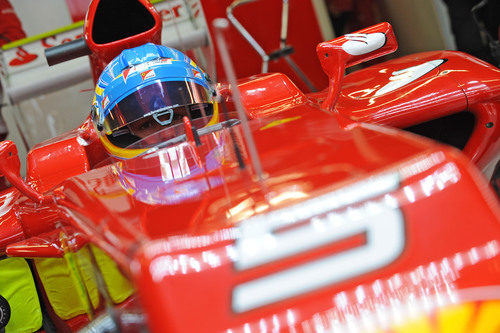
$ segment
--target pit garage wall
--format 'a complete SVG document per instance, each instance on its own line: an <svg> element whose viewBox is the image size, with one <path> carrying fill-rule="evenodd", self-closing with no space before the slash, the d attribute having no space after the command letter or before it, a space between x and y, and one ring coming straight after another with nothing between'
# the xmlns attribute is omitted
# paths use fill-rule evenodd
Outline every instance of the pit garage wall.
<svg viewBox="0 0 500 333"><path fill-rule="evenodd" d="M390 22L393 26L399 45L396 55L401 56L413 53L435 50L450 49L456 48L451 31L446 7L441 0L375 0L381 10L380 15L381 19ZM325 76L319 66L316 56L315 47L318 42L333 38L334 34L331 28L324 0L289 0L290 5L289 38L289 43L297 49L292 57L320 90L326 85ZM235 16L263 48L267 52L278 48L281 0L262 0L243 5L234 10ZM231 27L228 38L233 59L235 58L237 77L250 75L260 70L261 61L256 51L250 47L247 41ZM209 21L214 18L226 16L225 9L233 0L201 0L207 17ZM276 71L286 73L304 91L308 90L292 72L283 60L270 63L270 72ZM225 73L219 73L223 78Z"/></svg>
<svg viewBox="0 0 500 333"><path fill-rule="evenodd" d="M67 6L65 0L34 1L32 0L9 0L21 22L24 30L27 36L33 36L44 32L53 30L73 23Z"/></svg>
<svg viewBox="0 0 500 333"><path fill-rule="evenodd" d="M445 49L450 50L457 49L451 31L447 10L442 0L382 0L380 2L382 9L382 16L391 23L394 29L399 45L397 53L400 56L420 52Z"/></svg>
<svg viewBox="0 0 500 333"><path fill-rule="evenodd" d="M322 41L332 39L333 35L330 22L325 20L326 8L324 1L289 0L288 30L287 43L294 48L294 52L290 56L319 91L328 86L327 77L323 72L316 54L316 45ZM282 0L266 0L246 3L234 9L233 14L236 18L267 54L280 48L280 39L282 8ZM237 77L244 77L260 73L263 60L251 45L232 25L224 34L231 55ZM226 17L226 9L234 0L201 0L213 42L214 38L213 20L220 17ZM307 86L291 68L283 58L269 62L269 72L278 72L285 73L303 92L310 92ZM225 75L221 61L217 57L217 75L219 80L225 81Z"/></svg>

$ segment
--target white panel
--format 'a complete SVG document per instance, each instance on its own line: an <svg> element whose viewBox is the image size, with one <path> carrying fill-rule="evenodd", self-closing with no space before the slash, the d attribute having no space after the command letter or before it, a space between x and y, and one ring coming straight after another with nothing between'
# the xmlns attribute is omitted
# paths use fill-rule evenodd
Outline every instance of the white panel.
<svg viewBox="0 0 500 333"><path fill-rule="evenodd" d="M17 15L21 21L24 30L28 36L33 36L71 24L72 22L65 0L9 0L15 10Z"/></svg>

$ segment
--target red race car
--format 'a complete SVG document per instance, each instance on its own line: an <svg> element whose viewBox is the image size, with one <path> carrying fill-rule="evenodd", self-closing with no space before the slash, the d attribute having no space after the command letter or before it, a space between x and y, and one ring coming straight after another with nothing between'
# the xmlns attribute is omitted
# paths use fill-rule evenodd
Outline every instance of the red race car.
<svg viewBox="0 0 500 333"><path fill-rule="evenodd" d="M0 327L10 331L153 331L157 332L378 331L494 331L499 326L500 212L495 194L488 184L499 158L497 112L500 93L499 70L472 57L456 52L436 52L404 57L361 70L344 77L345 68L394 51L397 46L390 24L384 23L318 45L317 53L331 84L321 93L304 94L284 74L265 74L235 82L224 38L225 21L216 21L212 33L227 71L229 84L219 85L220 122L199 128L203 117L168 127L157 135L165 139L133 158L120 160L109 158L89 118L80 128L34 147L28 155L26 181L20 177L16 146L7 140L0 144L0 172L14 185L0 194ZM116 2L93 0L86 17L85 39L60 46L46 54L51 63L89 53L96 80L106 65L124 49L158 41L161 22L153 6L146 0ZM409 133L408 130L452 144L464 151ZM134 13L134 20L120 21L116 12ZM441 121L448 131L436 133Z"/></svg>

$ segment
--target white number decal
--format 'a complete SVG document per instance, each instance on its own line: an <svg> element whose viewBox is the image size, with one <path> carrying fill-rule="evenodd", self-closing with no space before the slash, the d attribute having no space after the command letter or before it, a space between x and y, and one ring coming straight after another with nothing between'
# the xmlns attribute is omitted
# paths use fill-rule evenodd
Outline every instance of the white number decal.
<svg viewBox="0 0 500 333"><path fill-rule="evenodd" d="M397 174L388 174L369 181L360 183L304 202L300 204L246 220L240 226L240 237L236 244L238 256L234 266L239 270L244 270L291 256L295 254L310 250L360 234L366 234L366 243L360 246L241 284L233 289L233 310L239 313L295 296L357 276L387 265L399 256L403 250L405 241L404 220L396 200L388 196L374 201L369 201L355 208L347 208L342 213L334 212L335 209L366 200L394 190L399 186L399 178Z"/></svg>
<svg viewBox="0 0 500 333"><path fill-rule="evenodd" d="M429 61L425 63L400 70L393 72L390 78L388 83L381 88L375 92L374 97L382 95L395 90L404 86L416 80L438 67L446 61L443 59Z"/></svg>

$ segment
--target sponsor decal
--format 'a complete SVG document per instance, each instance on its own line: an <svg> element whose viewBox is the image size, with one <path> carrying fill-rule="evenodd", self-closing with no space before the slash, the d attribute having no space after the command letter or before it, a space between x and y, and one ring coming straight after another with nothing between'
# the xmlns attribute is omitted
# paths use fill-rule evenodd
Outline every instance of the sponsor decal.
<svg viewBox="0 0 500 333"><path fill-rule="evenodd" d="M18 47L18 48L15 53L15 57L13 58L8 62L9 66L15 67L17 66L21 66L23 65L31 62L38 58L37 54L30 53L27 51L22 47Z"/></svg>
<svg viewBox="0 0 500 333"><path fill-rule="evenodd" d="M388 194L399 188L399 173L389 173L372 178L326 194L262 215L256 215L239 223L239 237L236 241L235 247L237 254L234 266L236 270L243 271L274 262L339 241L349 241L356 246L303 263L236 285L233 289L232 308L235 313L241 313L294 297L335 284L341 283L358 276L387 266L401 255L405 247L405 221L397 200ZM301 191L293 194L300 197Z"/></svg>
<svg viewBox="0 0 500 333"><path fill-rule="evenodd" d="M144 79L143 80L150 77L154 77L155 75L154 71L153 70L145 70L152 66L157 65L167 65L172 63L172 59L170 58L160 58L162 59L157 59L131 67L123 71L118 77L122 77L126 84L128 76L138 71L143 71L140 76ZM145 75L150 75L152 76L145 77ZM153 71L152 73L148 73L152 71Z"/></svg>
<svg viewBox="0 0 500 333"><path fill-rule="evenodd" d="M378 32L377 33L361 34L346 34L344 37L348 40L342 45L342 49L347 53L351 55L361 55L369 53L374 51L384 46L386 42L386 34Z"/></svg>
<svg viewBox="0 0 500 333"><path fill-rule="evenodd" d="M172 7L159 10L160 14L164 22L179 20L177 19L181 18L186 15L184 12L185 10L183 5L179 4L173 6Z"/></svg>
<svg viewBox="0 0 500 333"><path fill-rule="evenodd" d="M173 59L171 58L159 58L161 59L157 59L149 61L144 64L145 66L150 67L154 65L162 65L171 64ZM140 66L142 65L138 65L138 67Z"/></svg>
<svg viewBox="0 0 500 333"><path fill-rule="evenodd" d="M128 75L134 72L135 72L135 68L133 67L128 69L127 69L123 71L122 75L124 82L125 83L126 83Z"/></svg>
<svg viewBox="0 0 500 333"><path fill-rule="evenodd" d="M203 76L201 72L197 70L192 69L194 70L192 70L194 77L201 79L203 79Z"/></svg>
<svg viewBox="0 0 500 333"><path fill-rule="evenodd" d="M141 76L143 81L150 78L155 77L156 75L153 69L149 70L148 70L141 73Z"/></svg>
<svg viewBox="0 0 500 333"><path fill-rule="evenodd" d="M95 93L99 96L101 96L104 90L103 88L102 88L98 85L96 85Z"/></svg>
<svg viewBox="0 0 500 333"><path fill-rule="evenodd" d="M105 109L109 103L109 99L108 96L105 96L102 102L102 106L104 110Z"/></svg>
<svg viewBox="0 0 500 333"><path fill-rule="evenodd" d="M56 35L50 36L28 44L3 51L3 56L8 66L8 73L16 72L18 68L24 68L29 64L32 66L46 66L46 63L44 59L44 49L71 41L78 38L82 37L81 28Z"/></svg>
<svg viewBox="0 0 500 333"><path fill-rule="evenodd" d="M191 16L195 18L199 18L201 13L201 6L199 0L171 0L158 3L155 6L161 15L164 22L170 25L175 24L179 22L189 20Z"/></svg>
<svg viewBox="0 0 500 333"><path fill-rule="evenodd" d="M446 61L443 59L437 59L415 66L396 71L394 71L389 79L389 83L388 83L375 92L374 96L379 96L395 90L404 86L416 80L438 67Z"/></svg>
<svg viewBox="0 0 500 333"><path fill-rule="evenodd" d="M198 1L194 0L195 1L189 1L191 2L190 5L192 13L195 18L200 14L200 5Z"/></svg>

